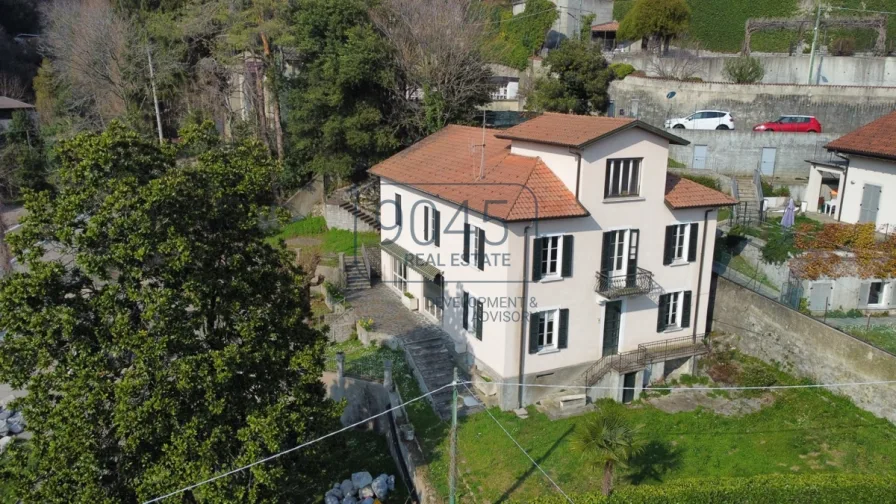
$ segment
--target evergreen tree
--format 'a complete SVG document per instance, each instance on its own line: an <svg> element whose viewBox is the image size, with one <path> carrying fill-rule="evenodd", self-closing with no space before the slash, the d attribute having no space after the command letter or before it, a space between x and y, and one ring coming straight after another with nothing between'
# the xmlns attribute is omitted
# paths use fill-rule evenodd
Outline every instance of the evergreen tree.
<svg viewBox="0 0 896 504"><path fill-rule="evenodd" d="M543 62L549 70L549 76L538 79L527 101L527 109L534 111L549 111L579 114L591 114L604 112L609 102L608 87L614 76L599 48L588 40L572 39L563 42L558 49L550 52Z"/></svg>

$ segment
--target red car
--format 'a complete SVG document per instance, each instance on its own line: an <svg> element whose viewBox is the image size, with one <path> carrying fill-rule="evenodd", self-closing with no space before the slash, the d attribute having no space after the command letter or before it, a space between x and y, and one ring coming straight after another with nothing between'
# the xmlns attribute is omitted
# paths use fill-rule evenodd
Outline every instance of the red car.
<svg viewBox="0 0 896 504"><path fill-rule="evenodd" d="M822 127L818 120L813 116L791 115L785 115L774 121L760 124L754 127L752 131L787 132L822 133Z"/></svg>

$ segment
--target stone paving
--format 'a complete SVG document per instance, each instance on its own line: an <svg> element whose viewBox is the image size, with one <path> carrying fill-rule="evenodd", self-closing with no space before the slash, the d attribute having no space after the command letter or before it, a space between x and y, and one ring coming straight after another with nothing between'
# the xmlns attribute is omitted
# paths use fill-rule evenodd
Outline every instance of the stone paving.
<svg viewBox="0 0 896 504"><path fill-rule="evenodd" d="M450 338L430 319L418 312L412 312L405 308L401 301L399 294L383 283L376 283L372 288L348 293L347 300L351 305L354 318L369 317L373 318L376 332L389 334L397 338L409 357L411 365L422 380L426 392L437 389L452 382L455 363L454 354L450 347ZM452 392L449 387L430 396L431 402L436 412L444 419L450 418ZM477 407L461 407L462 414L472 413ZM459 369L461 379L468 379L468 374Z"/></svg>

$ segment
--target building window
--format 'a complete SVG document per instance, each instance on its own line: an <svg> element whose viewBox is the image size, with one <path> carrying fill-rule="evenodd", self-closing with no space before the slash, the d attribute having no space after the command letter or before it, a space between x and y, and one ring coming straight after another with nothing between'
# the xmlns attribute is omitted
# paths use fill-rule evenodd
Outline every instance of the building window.
<svg viewBox="0 0 896 504"><path fill-rule="evenodd" d="M661 295L659 301L657 328L658 332L689 327L690 325L691 301L691 291L681 291Z"/></svg>
<svg viewBox="0 0 896 504"><path fill-rule="evenodd" d="M392 285L402 293L407 292L407 265L404 260L393 256L392 261Z"/></svg>
<svg viewBox="0 0 896 504"><path fill-rule="evenodd" d="M562 243L560 236L542 238L541 276L543 277L559 275L560 250Z"/></svg>
<svg viewBox="0 0 896 504"><path fill-rule="evenodd" d="M689 227L685 225L675 225L673 233L673 261L681 261L686 259L687 234Z"/></svg>
<svg viewBox="0 0 896 504"><path fill-rule="evenodd" d="M664 256L664 265L676 263L684 263L696 261L698 230L698 223L691 223L689 224L679 224L671 225L666 227L666 234Z"/></svg>
<svg viewBox="0 0 896 504"><path fill-rule="evenodd" d="M640 173L640 159L612 159L607 162L605 197L618 197L635 196L639 195Z"/></svg>
<svg viewBox="0 0 896 504"><path fill-rule="evenodd" d="M556 317L558 310L552 310L554 311L542 312L538 320L538 351L554 349L556 346L556 337L555 333L556 329Z"/></svg>
<svg viewBox="0 0 896 504"><path fill-rule="evenodd" d="M610 271L623 271L625 268L625 243L628 232L626 231L620 231L613 234L610 244Z"/></svg>
<svg viewBox="0 0 896 504"><path fill-rule="evenodd" d="M464 291L462 296L463 310L463 316L462 321L464 329L472 333L479 340L483 340L483 314L484 304L482 300L476 298L468 292Z"/></svg>
<svg viewBox="0 0 896 504"><path fill-rule="evenodd" d="M881 281L874 281L876 282L871 282L868 297L868 305L876 305L883 304L884 283Z"/></svg>

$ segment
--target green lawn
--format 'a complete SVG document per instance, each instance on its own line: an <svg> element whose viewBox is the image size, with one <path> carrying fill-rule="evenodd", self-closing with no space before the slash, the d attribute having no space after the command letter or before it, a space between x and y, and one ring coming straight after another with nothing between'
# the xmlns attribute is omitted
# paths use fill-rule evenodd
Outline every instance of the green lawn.
<svg viewBox="0 0 896 504"><path fill-rule="evenodd" d="M865 324L851 326L846 326L841 329L848 333L873 345L890 352L896 354L896 326L890 325L876 325L872 324L868 329Z"/></svg>
<svg viewBox="0 0 896 504"><path fill-rule="evenodd" d="M847 399L814 388L774 392L774 403L757 412L740 417L727 417L705 410L668 414L640 401L628 406L602 402L600 407L620 408L627 419L640 428L647 449L617 479L617 485L651 485L683 479L702 478L711 486L714 478L775 474L829 473L834 472L896 474L896 426L856 407ZM463 482L459 502L502 502L507 498L526 503L537 496L555 494L555 490L486 413L481 413L461 420L459 431L459 455ZM581 456L570 451L570 438L585 416L553 422L530 406L528 419L522 420L512 413L491 409L492 414L567 493L599 491L601 475L586 466ZM433 467L443 467L447 454L447 441L434 456ZM795 379L762 364L783 383L796 383ZM446 486L436 479L440 492L447 492Z"/></svg>
<svg viewBox="0 0 896 504"><path fill-rule="evenodd" d="M749 262L741 256L737 255L732 257L728 263L728 267L743 274L752 279L754 278L760 283L775 290L779 290L779 286L773 282L764 274L758 271L758 268Z"/></svg>
<svg viewBox="0 0 896 504"><path fill-rule="evenodd" d="M286 240L296 237L306 237L320 240L320 252L324 254L336 254L340 253L353 254L355 249L355 233L352 231L336 229L328 229L324 217L310 217L284 225L268 238L269 243L277 243L281 240ZM379 234L372 232L357 232L357 246L378 244L380 240Z"/></svg>

